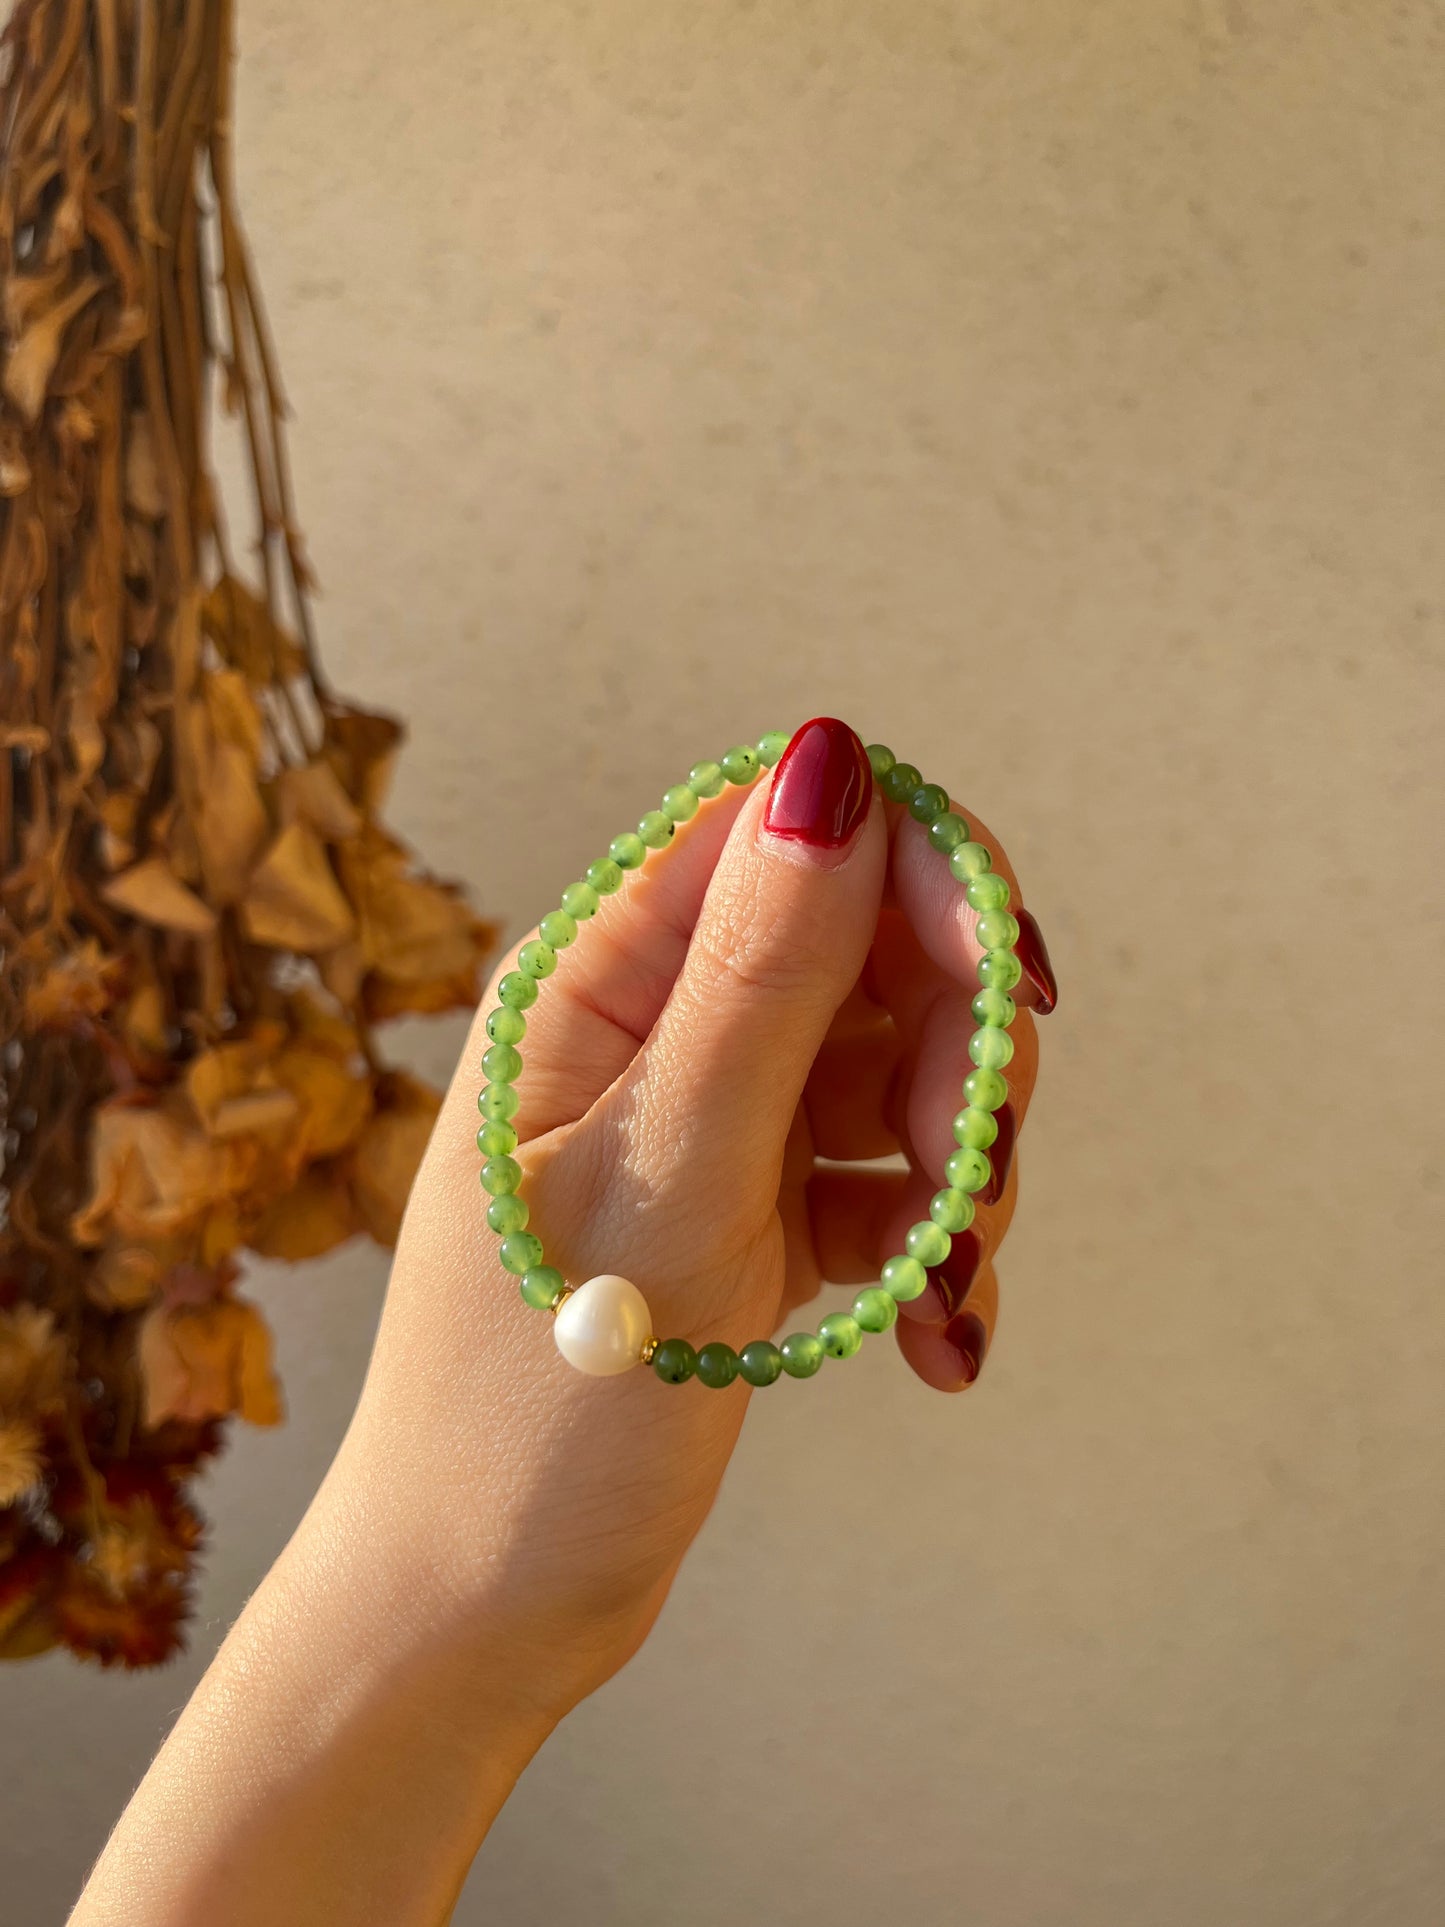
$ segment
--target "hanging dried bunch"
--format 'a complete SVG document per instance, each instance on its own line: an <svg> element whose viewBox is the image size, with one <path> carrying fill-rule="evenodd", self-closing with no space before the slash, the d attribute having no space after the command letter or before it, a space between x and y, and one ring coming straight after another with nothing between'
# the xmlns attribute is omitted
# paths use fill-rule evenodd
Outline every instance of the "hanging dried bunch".
<svg viewBox="0 0 1445 1927"><path fill-rule="evenodd" d="M322 680L286 457L277 369L236 207L230 146L231 9L226 0L18 0L4 40L0 138L0 1206L0 1653L22 1657L60 1643L104 1663L153 1664L177 1647L201 1525L184 1488L232 1413L268 1425L281 1413L265 1325L234 1288L244 1250L286 1260L315 1256L360 1231L389 1244L439 1100L428 1087L377 1062L371 1028L380 1018L471 1004L491 935L453 888L429 878L378 818L400 732L393 720L343 704ZM241 422L259 529L244 572L232 557L208 446L213 395Z"/></svg>

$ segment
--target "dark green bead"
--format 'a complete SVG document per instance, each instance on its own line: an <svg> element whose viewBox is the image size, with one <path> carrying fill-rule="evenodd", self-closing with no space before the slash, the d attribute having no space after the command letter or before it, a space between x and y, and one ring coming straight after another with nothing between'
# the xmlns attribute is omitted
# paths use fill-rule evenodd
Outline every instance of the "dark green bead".
<svg viewBox="0 0 1445 1927"><path fill-rule="evenodd" d="M1006 910L1010 900L1010 890L1006 879L996 872L989 871L973 876L966 885L965 896L970 906L979 913ZM986 947L1002 947L996 943Z"/></svg>
<svg viewBox="0 0 1445 1927"><path fill-rule="evenodd" d="M970 1106L995 1111L1007 1100L1008 1088L1006 1080L997 1069L979 1067L964 1079L963 1093Z"/></svg>
<svg viewBox="0 0 1445 1927"><path fill-rule="evenodd" d="M951 852L949 858L949 867L955 879L966 884L974 877L990 870L992 866L992 857L985 845L971 841L959 843Z"/></svg>
<svg viewBox="0 0 1445 1927"><path fill-rule="evenodd" d="M526 1228L531 1212L526 1201L515 1194L506 1194L493 1198L487 1209L487 1222L492 1231L503 1237Z"/></svg>
<svg viewBox="0 0 1445 1927"><path fill-rule="evenodd" d="M978 969L979 982L982 986L1011 992L1021 980L1022 967L1012 950L1003 949L986 953L980 961Z"/></svg>
<svg viewBox="0 0 1445 1927"><path fill-rule="evenodd" d="M622 832L611 840L609 847L609 856L624 871L640 868L646 858L646 847L639 836L632 832Z"/></svg>
<svg viewBox="0 0 1445 1927"><path fill-rule="evenodd" d="M769 1386L778 1379L782 1371L782 1356L777 1346L770 1341L756 1340L745 1346L739 1357L739 1375L750 1385L757 1387Z"/></svg>
<svg viewBox="0 0 1445 1927"><path fill-rule="evenodd" d="M645 847L655 850L664 847L676 833L674 823L660 810L645 812L637 827L637 835Z"/></svg>
<svg viewBox="0 0 1445 1927"><path fill-rule="evenodd" d="M898 1318L897 1302L891 1294L880 1286L866 1288L858 1293L852 1306L852 1315L863 1332L880 1333L891 1328Z"/></svg>
<svg viewBox="0 0 1445 1927"><path fill-rule="evenodd" d="M825 1352L821 1339L812 1332L797 1332L786 1338L780 1348L783 1370L791 1377L804 1379L815 1375L824 1362Z"/></svg>
<svg viewBox="0 0 1445 1927"><path fill-rule="evenodd" d="M949 798L946 791L938 784L921 784L908 799L908 809L916 821L928 824L948 811Z"/></svg>
<svg viewBox="0 0 1445 1927"><path fill-rule="evenodd" d="M585 882L599 897L615 893L621 886L623 879L623 870L611 857L594 860L585 871ZM575 908L570 914L577 915Z"/></svg>
<svg viewBox="0 0 1445 1927"><path fill-rule="evenodd" d="M487 1159L481 1171L481 1186L492 1196L497 1197L515 1192L521 1183L522 1171L517 1161L508 1154Z"/></svg>
<svg viewBox="0 0 1445 1927"><path fill-rule="evenodd" d="M968 1107L957 1113L952 1122L953 1137L961 1147L985 1150L994 1143L998 1133L998 1120L988 1111L980 1108Z"/></svg>
<svg viewBox="0 0 1445 1927"><path fill-rule="evenodd" d="M518 957L518 966L526 976L536 979L545 979L555 971L557 962L556 952L549 944L535 939L521 945Z"/></svg>
<svg viewBox="0 0 1445 1927"><path fill-rule="evenodd" d="M507 1122L518 1112L520 1100L514 1086L509 1083L494 1083L484 1087L478 1096L478 1108L485 1119Z"/></svg>
<svg viewBox="0 0 1445 1927"><path fill-rule="evenodd" d="M1017 942L1020 932L1020 927L1015 917L1009 911L1000 909L988 911L978 916L976 928L977 941L985 951L1012 948Z"/></svg>
<svg viewBox="0 0 1445 1927"><path fill-rule="evenodd" d="M688 774L688 785L698 797L706 799L715 797L721 793L726 780L720 764L712 761L703 761L694 765Z"/></svg>
<svg viewBox="0 0 1445 1927"><path fill-rule="evenodd" d="M663 795L660 812L675 825L687 821L697 814L699 803L698 795L687 784L671 786Z"/></svg>
<svg viewBox="0 0 1445 1927"><path fill-rule="evenodd" d="M684 1382L695 1374L698 1368L698 1355L690 1343L680 1337L660 1341L652 1357L652 1368L657 1377L667 1383L675 1384Z"/></svg>
<svg viewBox="0 0 1445 1927"><path fill-rule="evenodd" d="M477 1146L484 1159L509 1154L517 1147L518 1135L511 1123L498 1119L485 1121L477 1133Z"/></svg>
<svg viewBox="0 0 1445 1927"><path fill-rule="evenodd" d="M930 1217L915 1223L906 1234L905 1249L909 1257L930 1270L946 1262L951 1245L951 1236ZM892 1290L891 1281L884 1279L884 1283Z"/></svg>
<svg viewBox="0 0 1445 1927"><path fill-rule="evenodd" d="M974 996L971 1006L972 1014L978 1023L1004 1028L1008 1027L1015 1021L1017 1009L1014 999L1006 992L998 989L985 987Z"/></svg>
<svg viewBox="0 0 1445 1927"><path fill-rule="evenodd" d="M704 1345L697 1353L696 1376L702 1384L713 1389L723 1389L734 1382L739 1372L739 1361L737 1353L725 1343L715 1341Z"/></svg>
<svg viewBox="0 0 1445 1927"><path fill-rule="evenodd" d="M895 762L891 769L880 779L880 787L888 800L899 803L907 803L922 784L921 772L912 764Z"/></svg>
<svg viewBox="0 0 1445 1927"><path fill-rule="evenodd" d="M949 812L935 817L929 824L928 839L933 848L947 855L970 838L970 827L962 816Z"/></svg>
<svg viewBox="0 0 1445 1927"><path fill-rule="evenodd" d="M746 786L754 780L759 772L760 762L756 749L749 745L730 748L721 760L721 767L728 782L737 786Z"/></svg>
<svg viewBox="0 0 1445 1927"><path fill-rule="evenodd" d="M991 1165L985 1150L965 1145L952 1153L945 1162L945 1174L951 1187L965 1193L974 1194L985 1188L991 1176Z"/></svg>
<svg viewBox="0 0 1445 1927"><path fill-rule="evenodd" d="M488 1037L496 1044L515 1045L521 1042L525 1034L526 1020L521 1012L501 1005L489 1014L485 1026Z"/></svg>
<svg viewBox="0 0 1445 1927"><path fill-rule="evenodd" d="M964 1190L950 1187L936 1192L930 1201L929 1212L934 1222L951 1235L961 1233L969 1227L975 1217L975 1208L972 1197Z"/></svg>
<svg viewBox="0 0 1445 1927"><path fill-rule="evenodd" d="M779 760L786 749L790 738L785 732L768 732L761 737L756 747L761 766L766 769L772 769Z"/></svg>
<svg viewBox="0 0 1445 1927"><path fill-rule="evenodd" d="M499 1248L500 1261L505 1269L520 1277L533 1267L541 1264L544 1254L541 1240L536 1234L528 1230L522 1230L508 1235L503 1238Z"/></svg>
<svg viewBox="0 0 1445 1927"><path fill-rule="evenodd" d="M522 1299L533 1309L549 1309L564 1286L564 1280L560 1270L552 1266L539 1264L529 1268L522 1277L520 1287Z"/></svg>
<svg viewBox="0 0 1445 1927"><path fill-rule="evenodd" d="M984 1026L973 1032L968 1046L971 1059L980 1068L1000 1071L1006 1068L1014 1054L1014 1042L1006 1030L992 1026Z"/></svg>
<svg viewBox="0 0 1445 1927"><path fill-rule="evenodd" d="M498 988L499 1001L506 1007L518 1010L525 1010L535 1003L538 993L537 984L533 978L520 971L513 970L505 974L500 981Z"/></svg>
<svg viewBox="0 0 1445 1927"><path fill-rule="evenodd" d="M882 1268L880 1278L882 1286L896 1302L909 1302L921 1296L927 1285L927 1271L923 1262L915 1256L900 1254L889 1259ZM930 1220L927 1228L942 1238L946 1238Z"/></svg>
<svg viewBox="0 0 1445 1927"><path fill-rule="evenodd" d="M856 1355L862 1345L863 1331L857 1320L850 1312L835 1312L823 1317L818 1327L818 1335L828 1356L837 1359L846 1359Z"/></svg>
<svg viewBox="0 0 1445 1927"><path fill-rule="evenodd" d="M875 780L881 783L895 765L896 758L890 748L880 743L867 745L866 752Z"/></svg>
<svg viewBox="0 0 1445 1927"><path fill-rule="evenodd" d="M513 1083L522 1074L523 1060L518 1050L511 1043L492 1044L484 1053L481 1062L481 1067L488 1080L495 1083Z"/></svg>

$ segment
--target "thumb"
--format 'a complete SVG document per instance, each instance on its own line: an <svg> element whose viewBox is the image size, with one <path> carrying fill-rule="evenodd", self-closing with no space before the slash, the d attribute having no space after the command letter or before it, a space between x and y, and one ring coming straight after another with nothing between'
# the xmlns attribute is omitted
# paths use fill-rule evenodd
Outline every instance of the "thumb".
<svg viewBox="0 0 1445 1927"><path fill-rule="evenodd" d="M866 751L852 728L832 718L816 718L795 732L774 770L770 786L751 795L728 835L707 888L684 961L646 1046L634 1061L626 1096L636 1127L635 1156L658 1165L658 1178L678 1164L678 1146L706 1133L713 1170L736 1195L760 1184L772 1200L788 1131L808 1073L833 1017L863 968L879 913L887 856L885 821Z"/></svg>

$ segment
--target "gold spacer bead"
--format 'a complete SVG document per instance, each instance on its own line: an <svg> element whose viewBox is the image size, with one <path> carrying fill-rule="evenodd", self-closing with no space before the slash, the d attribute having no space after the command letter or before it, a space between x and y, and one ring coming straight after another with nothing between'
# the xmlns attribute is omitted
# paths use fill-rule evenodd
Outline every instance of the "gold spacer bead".
<svg viewBox="0 0 1445 1927"><path fill-rule="evenodd" d="M650 1364L660 1341L654 1336L649 1337L644 1344L639 1355L641 1363L645 1366Z"/></svg>
<svg viewBox="0 0 1445 1927"><path fill-rule="evenodd" d="M575 1287L565 1286L559 1292L549 1307L551 1314L555 1316L560 1309L575 1292Z"/></svg>

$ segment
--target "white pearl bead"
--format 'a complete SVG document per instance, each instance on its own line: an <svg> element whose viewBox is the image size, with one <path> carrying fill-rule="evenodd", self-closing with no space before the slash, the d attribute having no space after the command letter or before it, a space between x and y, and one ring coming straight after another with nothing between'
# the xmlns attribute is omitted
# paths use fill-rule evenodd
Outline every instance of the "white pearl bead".
<svg viewBox="0 0 1445 1927"><path fill-rule="evenodd" d="M641 1350L651 1334L650 1312L641 1293L628 1279L614 1274L602 1274L579 1286L563 1303L554 1316L553 1327L557 1347L569 1364L586 1375L615 1376L640 1362Z"/></svg>

